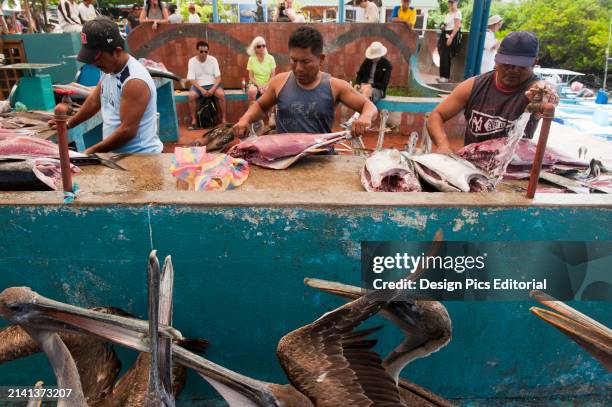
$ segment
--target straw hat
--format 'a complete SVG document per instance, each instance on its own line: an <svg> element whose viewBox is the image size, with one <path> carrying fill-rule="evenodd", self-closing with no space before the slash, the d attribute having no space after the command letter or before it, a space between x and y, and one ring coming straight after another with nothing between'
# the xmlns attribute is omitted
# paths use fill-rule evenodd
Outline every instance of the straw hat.
<svg viewBox="0 0 612 407"><path fill-rule="evenodd" d="M504 19L500 16L498 15L494 15L490 17L489 17L487 26L491 26L498 23L502 21Z"/></svg>
<svg viewBox="0 0 612 407"><path fill-rule="evenodd" d="M379 42L376 41L371 44L366 50L365 55L367 59L374 59L382 57L387 54L387 48L383 46L383 44Z"/></svg>

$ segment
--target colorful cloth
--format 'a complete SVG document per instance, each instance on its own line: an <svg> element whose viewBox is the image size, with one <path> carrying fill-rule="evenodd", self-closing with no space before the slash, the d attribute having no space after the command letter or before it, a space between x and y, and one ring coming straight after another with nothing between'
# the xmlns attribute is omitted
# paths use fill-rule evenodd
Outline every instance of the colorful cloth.
<svg viewBox="0 0 612 407"><path fill-rule="evenodd" d="M247 179L249 172L249 165L247 161L224 154L212 154L206 153L206 147L176 147L174 154L173 164L170 169L173 176L185 181L189 184L189 190L200 191L222 191L235 188L239 186Z"/></svg>

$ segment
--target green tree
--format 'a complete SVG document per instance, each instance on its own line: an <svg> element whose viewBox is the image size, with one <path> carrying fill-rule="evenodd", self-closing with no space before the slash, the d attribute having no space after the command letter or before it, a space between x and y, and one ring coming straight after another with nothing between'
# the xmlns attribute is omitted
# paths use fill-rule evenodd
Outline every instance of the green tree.
<svg viewBox="0 0 612 407"><path fill-rule="evenodd" d="M519 3L509 5L495 9L497 13L504 17L504 26L501 32L502 36L511 31L522 30L533 31L538 37L540 41L540 65L547 67L562 68L600 75L603 71L605 60L605 51L608 38L608 30L609 20L612 15L612 0L524 0Z"/></svg>

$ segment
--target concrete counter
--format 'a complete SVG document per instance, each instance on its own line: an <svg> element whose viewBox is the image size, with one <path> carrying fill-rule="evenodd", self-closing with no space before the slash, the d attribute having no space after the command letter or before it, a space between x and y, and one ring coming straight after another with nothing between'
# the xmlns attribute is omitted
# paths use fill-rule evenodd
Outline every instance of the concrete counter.
<svg viewBox="0 0 612 407"><path fill-rule="evenodd" d="M82 306L118 306L142 318L147 318L146 259L151 249L156 248L160 257L172 255L175 273L173 325L186 336L207 338L213 344L205 357L238 372L269 382L286 383L275 354L278 339L289 332L314 320L343 301L305 287L302 279L310 277L360 284L361 241L430 241L438 229L448 241L488 242L549 241L552 254L556 241L612 241L611 198L604 195L540 194L531 202L521 193L367 193L362 190L357 173L363 158L349 156L312 157L285 171L274 171L253 167L248 181L236 190L219 193L178 191L169 170L171 155L128 157L118 162L132 171L122 172L99 166L86 168L75 179L82 189L73 204L63 204L62 192L0 193L0 290L10 286L27 286L47 297ZM473 406L522 405L527 398L534 405L610 405L612 375L569 339L528 312L533 302L493 302L445 301L454 325L452 343L433 355L410 364L403 374L409 379L455 401ZM55 380L43 354L0 365L0 385L30 385L39 379L51 387ZM195 374L190 374L188 385L178 401L179 406L204 405L217 395ZM572 305L608 326L612 325L612 302L581 301ZM375 335L379 342L377 349L385 354L404 338L400 332L380 320L386 327ZM533 272L516 261L508 265L520 275ZM583 266L559 267L560 276L570 275Z"/></svg>
<svg viewBox="0 0 612 407"><path fill-rule="evenodd" d="M603 194L580 195L574 194L538 193L533 200L526 199L524 192L516 192L518 188L526 188L526 181L508 181L501 184L496 193L367 193L360 183L359 171L363 165L365 158L345 155L307 157L285 170L271 170L251 165L248 180L237 189L220 192L203 192L185 191L178 188L176 179L169 173L173 154L130 155L118 162L129 171L120 171L101 166L85 166L74 178L80 189L77 200L71 205L119 204L136 205L146 203L216 206L277 206L392 207L484 207L497 206L506 207L529 206L605 207L612 208L612 196ZM11 193L0 193L0 204L20 205L25 204L63 204L62 192L15 192Z"/></svg>

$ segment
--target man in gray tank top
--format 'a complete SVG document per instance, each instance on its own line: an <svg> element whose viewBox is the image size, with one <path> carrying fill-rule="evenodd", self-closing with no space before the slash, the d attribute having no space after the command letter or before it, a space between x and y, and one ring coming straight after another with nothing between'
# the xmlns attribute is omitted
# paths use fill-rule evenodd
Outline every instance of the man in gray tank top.
<svg viewBox="0 0 612 407"><path fill-rule="evenodd" d="M526 31L510 32L503 40L495 59L495 70L476 77L470 78L458 85L449 96L434 109L427 122L428 132L437 147L437 152L452 153L443 124L458 114L463 110L467 123L465 135L465 145L505 136L510 126L525 110L535 92L528 90L536 88L545 90L545 101L557 104L559 99L553 89L547 86L532 73L537 60L539 44L534 33ZM524 132L527 138L531 138L537 126L538 117L533 114Z"/></svg>
<svg viewBox="0 0 612 407"><path fill-rule="evenodd" d="M276 105L276 121L277 133L330 133L333 126L336 102L341 102L362 115L352 123L352 133L361 137L370 126L377 113L376 107L367 99L352 88L347 82L320 71L320 67L325 58L323 51L323 39L321 33L314 28L305 26L294 31L289 38L289 49L291 65L291 71L277 75L271 80L267 89L261 97L249 108L232 129L237 137L247 136L250 124L263 119L266 112Z"/></svg>

